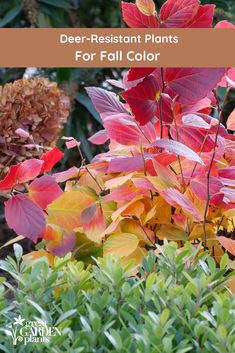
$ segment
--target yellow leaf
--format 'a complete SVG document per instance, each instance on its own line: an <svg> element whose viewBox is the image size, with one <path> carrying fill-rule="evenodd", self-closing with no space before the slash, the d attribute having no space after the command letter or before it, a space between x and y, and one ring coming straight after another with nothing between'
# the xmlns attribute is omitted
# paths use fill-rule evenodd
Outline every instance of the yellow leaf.
<svg viewBox="0 0 235 353"><path fill-rule="evenodd" d="M112 189L120 186L124 184L132 178L135 173L134 172L126 175L111 179L107 181L106 180L105 187L108 189Z"/></svg>
<svg viewBox="0 0 235 353"><path fill-rule="evenodd" d="M168 225L162 225L160 229L156 231L156 236L161 240L165 238L168 240L177 241L177 240L181 240L186 241L188 237L188 234L184 231L177 228L170 224Z"/></svg>
<svg viewBox="0 0 235 353"><path fill-rule="evenodd" d="M110 236L109 237L104 244L104 256L106 256L109 254L113 254L120 257L127 256L131 254L131 253L135 251L139 243L139 240L136 235L129 233L117 233Z"/></svg>
<svg viewBox="0 0 235 353"><path fill-rule="evenodd" d="M135 261L135 265L140 265L142 264L142 260L146 257L148 253L147 250L141 247L137 247L137 249L128 256L122 259L121 262L121 263L123 267L127 265L130 260L134 260ZM135 268L131 271L130 275L134 275L138 273L138 269L134 267Z"/></svg>
<svg viewBox="0 0 235 353"><path fill-rule="evenodd" d="M150 246L152 245L151 241L150 240L152 237L152 231L146 227L141 227L141 225L135 221L130 219L124 219L121 223L121 231L124 233L130 233L136 235L141 242Z"/></svg>
<svg viewBox="0 0 235 353"><path fill-rule="evenodd" d="M151 16L155 14L156 13L156 9L155 4L153 1L154 0L136 0L136 4L140 12L147 16Z"/></svg>
<svg viewBox="0 0 235 353"><path fill-rule="evenodd" d="M69 230L73 230L74 228L79 227L81 223L80 219L82 211L92 204L95 200L82 189L79 190L66 192L52 203L48 207L48 213L47 222L51 224L55 224L61 227Z"/></svg>

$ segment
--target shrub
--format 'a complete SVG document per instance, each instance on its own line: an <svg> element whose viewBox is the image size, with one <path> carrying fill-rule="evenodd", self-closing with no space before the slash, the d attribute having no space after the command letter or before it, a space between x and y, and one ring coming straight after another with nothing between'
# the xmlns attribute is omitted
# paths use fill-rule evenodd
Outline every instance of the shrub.
<svg viewBox="0 0 235 353"><path fill-rule="evenodd" d="M212 257L205 252L198 255L198 251L191 245L187 243L182 251L177 250L176 243L169 243L163 247L159 247L157 256L152 251L143 262L138 275L133 275L133 262L121 267L119 260L111 256L97 260L97 264L85 269L83 263L71 260L70 254L62 259L56 257L54 269L50 267L47 262L41 259L33 263L21 259L21 247L15 246L17 261L10 258L0 262L0 266L11 275L16 283L16 287L1 278L0 297L0 325L0 351L9 353L14 352L11 337L5 334L5 329L19 316L27 321L47 320L47 326L56 326L62 333L51 338L50 343L17 343L17 352L50 352L54 353L65 352L73 353L84 352L114 352L163 353L206 352L230 353L234 352L235 346L234 322L235 318L235 300L225 288L230 275L227 269L228 256L224 256L219 269ZM6 301L10 297L10 304Z"/></svg>
<svg viewBox="0 0 235 353"><path fill-rule="evenodd" d="M126 259L133 258L139 264L150 249L156 249L156 244L161 244L164 238L178 242L179 246L188 241L198 244L203 243L204 248L209 249L219 263L225 248L233 257L235 253L234 226L235 206L234 185L235 174L234 159L234 137L231 133L234 129L234 111L227 121L227 128L222 124L221 103L216 92L218 86L229 87L234 85L234 69L214 68L132 68L125 76L122 82L111 82L114 86L123 89L119 95L101 88L88 87L87 91L102 120L104 128L90 138L90 142L100 145L109 140L109 151L96 156L89 165L85 165L79 142L69 137L65 138L68 148L77 148L82 160L80 168L75 167L57 174L45 175L61 157L57 149L48 152L40 158L27 161L12 167L4 180L0 181L0 190L4 190L9 199L5 204L5 215L9 226L18 234L36 242L41 239L40 248L44 248L53 255L63 256L71 250L75 258L90 260L91 256L115 254ZM152 0L133 3L122 2L122 11L124 22L133 27L180 27L185 28L212 27L214 5L200 5L197 0L177 1L167 0L157 14ZM235 27L230 23L222 21L217 27ZM64 191L58 184L66 181Z"/></svg>

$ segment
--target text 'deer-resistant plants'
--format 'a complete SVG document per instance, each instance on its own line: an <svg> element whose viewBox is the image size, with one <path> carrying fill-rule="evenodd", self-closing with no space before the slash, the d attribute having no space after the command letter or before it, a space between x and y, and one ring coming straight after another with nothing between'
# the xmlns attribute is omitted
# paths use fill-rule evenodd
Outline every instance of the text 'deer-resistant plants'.
<svg viewBox="0 0 235 353"><path fill-rule="evenodd" d="M113 254L122 257L123 264L131 258L139 264L149 249L157 249L155 245L165 238L176 241L180 248L186 240L196 245L201 243L219 262L226 249L231 256L235 256L235 138L233 132L235 128L234 112L230 115L227 126L222 125L221 115L222 105L216 92L217 86L235 87L235 72L233 68L132 68L126 73L122 83L111 80L121 90L119 95L101 88L88 87L87 92L102 120L103 128L90 138L90 142L99 145L109 141L109 151L96 156L89 165L75 166L65 171L48 175L53 166L63 156L56 147L39 158L31 159L10 167L9 173L0 182L0 188L8 198L5 204L5 213L8 224L19 235L40 243L40 254L64 255L70 251L79 259L88 261L92 256ZM138 0L136 4L122 2L123 19L131 28L152 27L211 28L215 5L200 5L197 0L167 0L158 12L153 1ZM77 148L81 156L79 142L68 136L65 140L68 148ZM224 20L215 27L235 27ZM60 187L60 183L65 183L65 188Z"/></svg>

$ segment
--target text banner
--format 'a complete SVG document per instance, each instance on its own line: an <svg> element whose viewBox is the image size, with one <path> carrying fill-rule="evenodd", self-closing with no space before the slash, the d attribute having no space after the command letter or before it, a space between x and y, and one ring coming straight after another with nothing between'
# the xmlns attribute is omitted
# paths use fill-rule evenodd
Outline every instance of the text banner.
<svg viewBox="0 0 235 353"><path fill-rule="evenodd" d="M235 29L123 29L96 29L92 28L88 29L78 28L74 29L43 29L27 28L23 29L11 28L9 29L0 29L0 42L1 46L0 67L118 67L228 67L235 66L235 52L232 47L235 40Z"/></svg>

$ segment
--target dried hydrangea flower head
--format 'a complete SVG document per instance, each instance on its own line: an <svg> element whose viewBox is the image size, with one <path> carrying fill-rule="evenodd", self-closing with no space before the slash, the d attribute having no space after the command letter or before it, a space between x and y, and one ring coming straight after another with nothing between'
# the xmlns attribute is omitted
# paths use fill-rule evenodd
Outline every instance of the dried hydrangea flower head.
<svg viewBox="0 0 235 353"><path fill-rule="evenodd" d="M26 138L27 133L31 136L31 140L35 145L39 145L45 147L53 147L57 140L60 132L69 115L70 103L69 98L65 95L63 91L59 89L56 83L52 82L45 78L32 78L30 79L22 79L0 86L0 174L1 178L7 172L10 165L19 163L26 159L40 156L44 152L41 148L30 146L30 141ZM26 132L25 136L21 133L19 134L15 132L23 130Z"/></svg>

